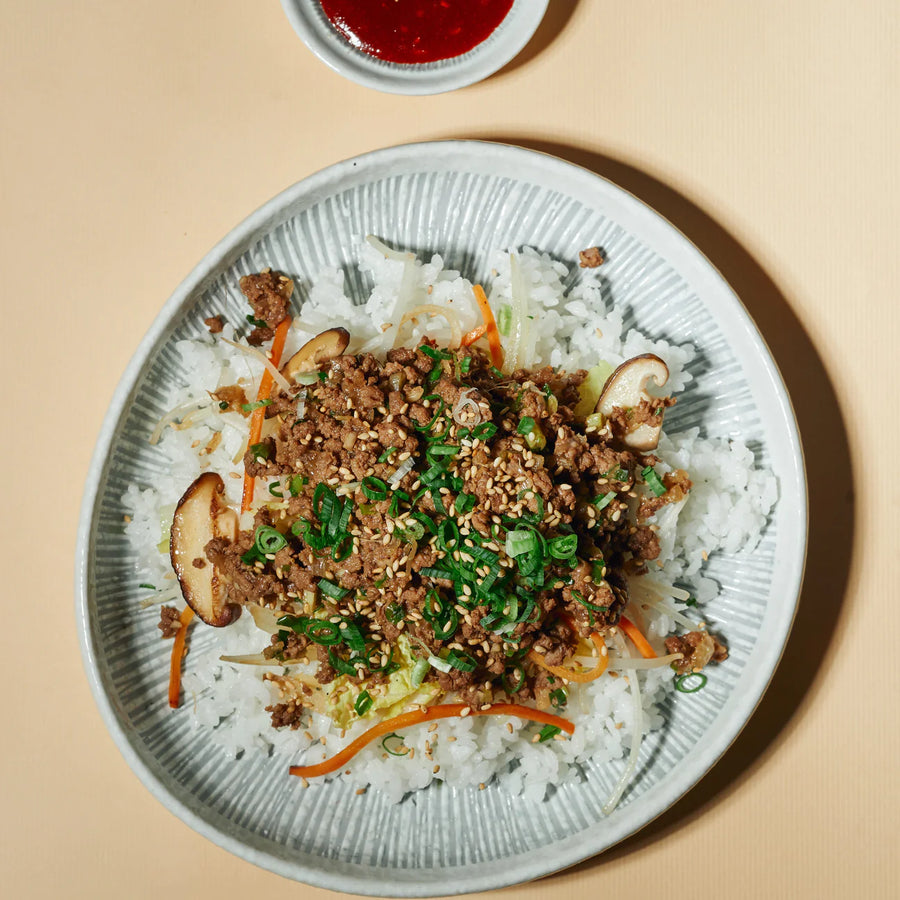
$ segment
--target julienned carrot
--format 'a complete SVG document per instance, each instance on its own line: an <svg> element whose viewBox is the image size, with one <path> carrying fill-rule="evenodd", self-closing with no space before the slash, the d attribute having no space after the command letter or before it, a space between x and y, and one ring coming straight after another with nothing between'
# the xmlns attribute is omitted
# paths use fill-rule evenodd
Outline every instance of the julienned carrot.
<svg viewBox="0 0 900 900"><path fill-rule="evenodd" d="M498 368L502 367L504 358L499 331L490 306L488 302L484 291L481 285L475 284L472 289L478 303L485 325L485 335L488 341L493 365Z"/></svg>
<svg viewBox="0 0 900 900"><path fill-rule="evenodd" d="M286 316L276 327L271 350L269 357L274 366L278 367L284 348L288 331L291 323L291 316ZM265 407L258 407L252 413L250 423L248 447L259 442L265 416ZM245 473L243 485L241 512L245 512L249 510L252 504L255 480L253 476ZM269 370L265 369L263 373L257 395L257 401L268 400L274 380Z"/></svg>
<svg viewBox="0 0 900 900"><path fill-rule="evenodd" d="M540 654L533 650L528 651L527 657L530 661L543 668L556 676L571 682L585 683L595 680L605 672L608 664L608 654L604 652L606 648L603 639L598 633L594 632L590 636L598 653L598 661L594 668L585 672L579 672L562 667L548 664Z"/></svg>
<svg viewBox="0 0 900 900"><path fill-rule="evenodd" d="M464 710L469 710L466 715L476 716L493 715L508 715L555 726L569 734L574 733L574 725L566 719L538 710L516 704L496 703L485 709L477 709L461 704L442 704L399 715L383 721L369 729L330 759L311 766L290 766L290 774L307 778L329 774L341 768L370 742L381 736L390 734L395 731L438 719L462 717Z"/></svg>
<svg viewBox="0 0 900 900"><path fill-rule="evenodd" d="M469 346L482 337L483 337L487 330L487 325L482 324L463 336L461 343L461 347L468 347Z"/></svg>
<svg viewBox="0 0 900 900"><path fill-rule="evenodd" d="M644 658L649 659L658 657L656 653L646 638L636 626L625 616L621 616L619 622L622 629L630 639Z"/></svg>
<svg viewBox="0 0 900 900"><path fill-rule="evenodd" d="M194 616L194 610L188 605L179 616L180 626L173 643L170 666L170 676L168 694L168 700L170 708L177 709L180 704L181 667L185 646L188 628Z"/></svg>

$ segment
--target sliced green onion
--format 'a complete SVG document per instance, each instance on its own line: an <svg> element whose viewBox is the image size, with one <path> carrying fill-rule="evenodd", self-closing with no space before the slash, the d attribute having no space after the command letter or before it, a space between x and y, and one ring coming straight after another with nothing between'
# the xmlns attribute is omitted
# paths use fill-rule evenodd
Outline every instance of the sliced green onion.
<svg viewBox="0 0 900 900"><path fill-rule="evenodd" d="M454 608L450 607L445 617L437 621L432 622L432 626L435 638L439 640L445 640L454 634L458 626L459 620L458 614Z"/></svg>
<svg viewBox="0 0 900 900"><path fill-rule="evenodd" d="M219 409L223 411L227 410L229 407L229 402L227 401L220 401L219 404Z"/></svg>
<svg viewBox="0 0 900 900"><path fill-rule="evenodd" d="M438 409L431 420L425 425L420 425L414 422L414 427L419 431L429 431L441 416L445 408L445 404L442 398L438 394L433 394L423 398L429 402L438 401L439 404Z"/></svg>
<svg viewBox="0 0 900 900"><path fill-rule="evenodd" d="M377 462L382 463L386 462L391 455L393 453L397 450L396 446L389 447L378 457Z"/></svg>
<svg viewBox="0 0 900 900"><path fill-rule="evenodd" d="M409 749L403 743L403 737L395 733L391 733L383 738L381 742L381 746L383 750L392 756L399 757L405 756L409 753Z"/></svg>
<svg viewBox="0 0 900 900"><path fill-rule="evenodd" d="M685 693L694 693L704 688L707 683L708 679L706 675L702 673L687 673L676 677L674 680L676 690Z"/></svg>
<svg viewBox="0 0 900 900"><path fill-rule="evenodd" d="M388 486L384 480L371 476L367 476L362 480L361 485L362 491L368 499L375 501L380 501L387 498Z"/></svg>
<svg viewBox="0 0 900 900"><path fill-rule="evenodd" d="M455 500L455 509L457 514L464 515L473 508L476 502L476 498L474 495L467 493L460 493Z"/></svg>
<svg viewBox="0 0 900 900"><path fill-rule="evenodd" d="M437 525L426 513L419 511L413 511L410 516L420 522L426 530L433 534L437 534Z"/></svg>
<svg viewBox="0 0 900 900"><path fill-rule="evenodd" d="M521 417L521 419L517 427L517 432L523 435L527 435L534 431L536 423L532 417L528 416Z"/></svg>
<svg viewBox="0 0 900 900"><path fill-rule="evenodd" d="M151 590L156 590L156 587L154 585L147 583L143 583L139 584L139 588Z"/></svg>
<svg viewBox="0 0 900 900"><path fill-rule="evenodd" d="M609 607L594 604L587 600L577 591L572 590L570 593L573 599L581 605L590 610L598 612L607 612Z"/></svg>
<svg viewBox="0 0 900 900"><path fill-rule="evenodd" d="M422 344L418 349L433 360L447 360L452 359L452 355L449 351L436 349L431 347L426 344Z"/></svg>
<svg viewBox="0 0 900 900"><path fill-rule="evenodd" d="M467 356L460 361L460 370L462 374L468 374L470 370L472 360L472 356Z"/></svg>
<svg viewBox="0 0 900 900"><path fill-rule="evenodd" d="M453 667L446 661L435 655L430 655L427 659L430 666L443 673L449 673Z"/></svg>
<svg viewBox="0 0 900 900"><path fill-rule="evenodd" d="M602 510L612 502L616 495L615 491L610 491L592 500L598 510Z"/></svg>
<svg viewBox="0 0 900 900"><path fill-rule="evenodd" d="M567 559L576 553L578 542L577 534L554 537L548 543L548 549L551 556L557 559Z"/></svg>
<svg viewBox="0 0 900 900"><path fill-rule="evenodd" d="M353 622L345 619L339 625L342 641L349 648L356 653L360 654L365 653L366 649L364 636L359 626Z"/></svg>
<svg viewBox="0 0 900 900"><path fill-rule="evenodd" d="M476 667L476 661L467 654L451 650L448 654L445 661L449 666L463 672L472 672Z"/></svg>
<svg viewBox="0 0 900 900"><path fill-rule="evenodd" d="M283 494L280 487L280 482L271 482L268 486L269 493L273 496L283 500Z"/></svg>
<svg viewBox="0 0 900 900"><path fill-rule="evenodd" d="M354 704L354 709L358 716L363 717L375 702L367 690L363 690L357 698Z"/></svg>
<svg viewBox="0 0 900 900"><path fill-rule="evenodd" d="M543 743L552 739L557 735L561 733L560 727L548 724L541 729L539 733L539 742Z"/></svg>
<svg viewBox="0 0 900 900"><path fill-rule="evenodd" d="M404 618L404 610L402 605L398 602L394 602L385 607L385 615L388 621L392 624L396 624Z"/></svg>
<svg viewBox="0 0 900 900"><path fill-rule="evenodd" d="M272 401L270 398L240 405L242 409L245 413L251 413L257 409L271 405Z"/></svg>
<svg viewBox="0 0 900 900"><path fill-rule="evenodd" d="M328 654L329 663L339 674L351 676L355 676L357 672L356 668L351 663L344 659L335 652L334 648L329 647Z"/></svg>
<svg viewBox="0 0 900 900"><path fill-rule="evenodd" d="M335 501L335 495L327 485L321 483L316 486L314 491L312 504L314 513L318 519L322 522L328 521Z"/></svg>
<svg viewBox="0 0 900 900"><path fill-rule="evenodd" d="M426 622L432 623L443 616L445 611L445 602L438 592L432 588L426 594L425 600L422 609L422 615Z"/></svg>
<svg viewBox="0 0 900 900"><path fill-rule="evenodd" d="M332 560L336 562L340 562L348 558L353 553L353 541L351 537L347 536L332 546L331 553Z"/></svg>
<svg viewBox="0 0 900 900"><path fill-rule="evenodd" d="M249 446L250 453L253 458L258 460L261 459L268 460L270 456L270 448L268 444L261 442Z"/></svg>
<svg viewBox="0 0 900 900"><path fill-rule="evenodd" d="M295 475L291 477L289 484L289 491L292 496L298 496L304 486L308 483L308 479L306 477L299 475Z"/></svg>
<svg viewBox="0 0 900 900"><path fill-rule="evenodd" d="M265 554L275 553L279 550L286 546L287 542L283 535L276 529L270 526L259 526L256 530L254 544L260 553Z"/></svg>
<svg viewBox="0 0 900 900"><path fill-rule="evenodd" d="M643 479L657 497L663 496L667 490L665 486L652 466L646 466L641 472Z"/></svg>
<svg viewBox="0 0 900 900"><path fill-rule="evenodd" d="M552 706L558 710L563 709L567 703L567 695L564 689L560 688L550 691L549 698Z"/></svg>
<svg viewBox="0 0 900 900"><path fill-rule="evenodd" d="M517 529L507 533L505 548L507 555L514 558L524 554L532 552L538 546L539 542L538 536L534 531Z"/></svg>
<svg viewBox="0 0 900 900"><path fill-rule="evenodd" d="M337 624L322 620L307 620L306 628L305 632L309 639L318 644L329 646L337 644L341 642L341 635Z"/></svg>
<svg viewBox="0 0 900 900"><path fill-rule="evenodd" d="M339 586L324 578L319 580L318 585L323 594L334 600L340 600L350 592L346 589L340 588Z"/></svg>
<svg viewBox="0 0 900 900"><path fill-rule="evenodd" d="M497 430L497 426L491 422L484 422L474 428L471 433L472 437L482 440L488 440L496 434Z"/></svg>
<svg viewBox="0 0 900 900"><path fill-rule="evenodd" d="M424 526L418 521L414 520L408 522L402 529L398 529L403 540L407 542L419 541L424 536L425 530Z"/></svg>
<svg viewBox="0 0 900 900"><path fill-rule="evenodd" d="M489 370L493 376L497 379L502 380L504 376L501 370L494 366L491 366Z"/></svg>
<svg viewBox="0 0 900 900"><path fill-rule="evenodd" d="M453 573L448 570L436 567L425 567L421 570L420 575L425 578L448 580L453 581Z"/></svg>

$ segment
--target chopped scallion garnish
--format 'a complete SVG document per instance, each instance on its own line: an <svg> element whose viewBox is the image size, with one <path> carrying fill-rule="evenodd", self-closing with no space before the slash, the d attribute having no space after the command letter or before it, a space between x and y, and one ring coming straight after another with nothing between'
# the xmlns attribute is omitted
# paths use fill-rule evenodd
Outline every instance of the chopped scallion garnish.
<svg viewBox="0 0 900 900"><path fill-rule="evenodd" d="M364 716L374 703L373 699L367 690L363 690L357 698L354 704L354 710L360 717Z"/></svg>
<svg viewBox="0 0 900 900"><path fill-rule="evenodd" d="M561 733L560 727L554 725L548 724L541 729L539 733L539 742L545 742L552 739L557 735Z"/></svg>
<svg viewBox="0 0 900 900"><path fill-rule="evenodd" d="M708 679L706 675L702 673L687 673L676 677L674 680L676 690L685 693L694 693L704 688L707 683Z"/></svg>
<svg viewBox="0 0 900 900"><path fill-rule="evenodd" d="M332 582L324 578L319 580L318 586L322 593L332 599L339 600L343 598L349 591L340 587Z"/></svg>
<svg viewBox="0 0 900 900"><path fill-rule="evenodd" d="M663 496L667 490L661 479L652 466L648 466L641 470L642 477L647 485L657 497Z"/></svg>

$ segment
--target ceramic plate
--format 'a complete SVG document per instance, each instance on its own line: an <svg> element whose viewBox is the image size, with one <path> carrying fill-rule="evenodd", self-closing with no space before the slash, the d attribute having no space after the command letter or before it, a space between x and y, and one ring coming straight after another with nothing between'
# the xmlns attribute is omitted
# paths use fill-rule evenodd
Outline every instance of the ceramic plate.
<svg viewBox="0 0 900 900"><path fill-rule="evenodd" d="M394 147L336 164L294 185L247 218L207 255L166 303L123 376L103 426L89 474L81 517L77 561L77 612L86 669L105 721L130 765L159 800L193 828L239 856L289 877L338 891L392 896L427 896L488 889L536 878L596 854L648 823L694 785L729 745L751 714L774 671L792 622L803 569L806 529L806 494L800 444L788 397L765 344L733 292L705 258L673 227L632 196L593 174L551 157L518 148L479 142L444 142ZM647 335L696 345L695 378L667 419L668 431L699 425L706 434L741 437L777 475L780 495L759 548L749 556L713 556L705 573L723 587L708 613L727 636L731 655L700 694L672 696L664 707L665 727L644 743L637 778L611 817L600 810L623 765L586 765L584 782L560 786L543 802L525 802L489 785L485 791L430 787L393 806L373 790L361 796L339 780L320 790L304 790L268 759L232 760L191 727L188 708L172 713L165 704L169 648L139 611L133 555L122 532L123 494L129 483L152 484L162 459L146 439L164 410L165 387L180 376L175 340L204 333L202 319L238 298L237 276L268 265L289 273L299 285L294 299L301 302L313 273L328 264L354 272L358 242L369 231L404 249L438 253L473 280L486 279L488 250L526 243L568 261L582 248L599 244L609 253L604 271L612 298Z"/></svg>
<svg viewBox="0 0 900 900"><path fill-rule="evenodd" d="M425 64L398 64L375 57L351 45L333 26L316 0L281 0L283 9L296 33L320 60L343 76L365 86L385 92L414 95L430 95L458 89L485 79L508 63L524 48L539 26L547 7L547 0L516 0L507 16L489 36L466 54Z"/></svg>

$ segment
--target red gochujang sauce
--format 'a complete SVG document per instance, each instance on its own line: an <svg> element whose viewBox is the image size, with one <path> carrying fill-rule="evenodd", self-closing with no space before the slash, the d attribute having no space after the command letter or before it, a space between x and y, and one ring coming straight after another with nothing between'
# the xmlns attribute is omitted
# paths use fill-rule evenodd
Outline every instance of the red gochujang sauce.
<svg viewBox="0 0 900 900"><path fill-rule="evenodd" d="M320 0L323 10L336 29L355 47L371 55L390 62L406 64L425 63L451 58L468 52L488 37L509 13L514 0Z"/></svg>

